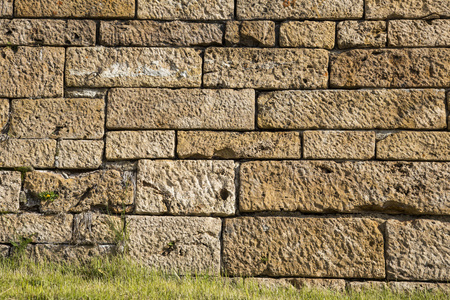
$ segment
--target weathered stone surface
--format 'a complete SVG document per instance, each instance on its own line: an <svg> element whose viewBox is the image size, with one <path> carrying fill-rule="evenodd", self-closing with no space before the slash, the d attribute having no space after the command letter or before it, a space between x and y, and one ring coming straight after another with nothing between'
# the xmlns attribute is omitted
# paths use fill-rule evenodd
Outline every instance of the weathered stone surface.
<svg viewBox="0 0 450 300"><path fill-rule="evenodd" d="M247 276L257 276L261 275L274 276L291 276L357 278L384 278L385 274L383 247L383 236L378 227L378 222L367 219L343 219L276 217L245 217L224 220L223 243L223 262L225 271L230 275Z"/></svg>
<svg viewBox="0 0 450 300"><path fill-rule="evenodd" d="M224 34L225 44L227 46L232 46L239 45L240 41L240 30L241 22L239 21L229 21L226 23L225 36Z"/></svg>
<svg viewBox="0 0 450 300"><path fill-rule="evenodd" d="M247 132L243 133L231 132L196 131L179 131L178 136L177 155L181 158L220 158L231 159L254 158L270 159L271 158L285 158L299 159L301 156L301 141L300 134L296 132Z"/></svg>
<svg viewBox="0 0 450 300"><path fill-rule="evenodd" d="M0 17L8 17L12 16L13 12L13 0L0 0Z"/></svg>
<svg viewBox="0 0 450 300"><path fill-rule="evenodd" d="M64 48L19 47L13 49L13 47L0 47L0 97L18 98L23 97L57 97L62 96L63 92Z"/></svg>
<svg viewBox="0 0 450 300"><path fill-rule="evenodd" d="M157 0L137 0L138 5L137 18L142 19L169 20L227 20L232 18L234 14L234 0L177 0L173 1Z"/></svg>
<svg viewBox="0 0 450 300"><path fill-rule="evenodd" d="M354 48L382 47L386 47L387 38L387 29L386 22L382 21L345 21L339 23L337 29L337 41L339 49Z"/></svg>
<svg viewBox="0 0 450 300"><path fill-rule="evenodd" d="M4 171L0 171L0 212L15 212L19 210L19 195L21 188L21 176L20 172Z"/></svg>
<svg viewBox="0 0 450 300"><path fill-rule="evenodd" d="M289 283L288 279L282 278L267 278L255 277L253 278L244 278L244 284L248 286L257 286L260 288L265 288L274 290L279 289L286 289L295 288Z"/></svg>
<svg viewBox="0 0 450 300"><path fill-rule="evenodd" d="M348 281L346 285L347 290L350 292L355 292L357 293L371 291L380 291L386 289L388 289L388 284L384 281Z"/></svg>
<svg viewBox="0 0 450 300"><path fill-rule="evenodd" d="M386 227L386 269L388 279L397 280L416 280L450 281L450 223L431 220L418 220L402 222L394 220L388 220Z"/></svg>
<svg viewBox="0 0 450 300"><path fill-rule="evenodd" d="M320 279L300 278L291 278L293 279L288 279L289 283L298 289L310 289L319 290L321 289L342 292L346 289L346 284L345 280L341 279Z"/></svg>
<svg viewBox="0 0 450 300"><path fill-rule="evenodd" d="M94 207L108 207L110 211L115 212L121 211L124 206L127 211L133 203L134 188L131 180L126 173L122 173L116 170L103 170L66 178L61 175L49 172L32 172L26 173L24 188L29 199L40 201L40 211L48 213L68 212L80 212L89 210ZM59 196L53 201L40 200L39 194L45 192L53 192Z"/></svg>
<svg viewBox="0 0 450 300"><path fill-rule="evenodd" d="M12 137L19 138L41 138L92 139L99 139L103 138L105 117L105 101L102 99L86 99L80 98L68 99L58 98L56 99L17 99L12 101L12 110L9 133Z"/></svg>
<svg viewBox="0 0 450 300"><path fill-rule="evenodd" d="M435 20L395 20L389 21L389 46L398 47L435 46L444 46L442 47L450 46L450 20L441 20L437 19Z"/></svg>
<svg viewBox="0 0 450 300"><path fill-rule="evenodd" d="M96 169L101 165L102 161L103 154L104 144L103 140L63 140L59 142L58 152L58 156L56 162L56 167L62 169Z"/></svg>
<svg viewBox="0 0 450 300"><path fill-rule="evenodd" d="M450 161L450 132L408 132L406 131L392 134L377 143L377 158L387 160L427 160Z"/></svg>
<svg viewBox="0 0 450 300"><path fill-rule="evenodd" d="M7 139L0 142L0 167L12 168L19 167L49 168L54 168L57 142L54 140L21 139L20 139Z"/></svg>
<svg viewBox="0 0 450 300"><path fill-rule="evenodd" d="M241 23L239 35L239 41L241 45L253 47L275 47L275 23L271 21L245 21Z"/></svg>
<svg viewBox="0 0 450 300"><path fill-rule="evenodd" d="M6 125L9 119L9 100L7 99L0 99L0 133Z"/></svg>
<svg viewBox="0 0 450 300"><path fill-rule="evenodd" d="M15 16L20 17L46 17L63 18L67 17L84 18L123 18L134 17L135 13L135 0L66 0L57 2L52 0L15 0Z"/></svg>
<svg viewBox="0 0 450 300"><path fill-rule="evenodd" d="M177 21L164 23L152 21L146 21L130 20L128 21L119 21L101 22L100 33L100 44L110 46L201 46L222 45L223 25L219 24L201 23L190 23Z"/></svg>
<svg viewBox="0 0 450 300"><path fill-rule="evenodd" d="M358 159L362 160L367 159L372 159L375 155L375 133L371 131L306 131L303 133L304 147L304 158L309 159Z"/></svg>
<svg viewBox="0 0 450 300"><path fill-rule="evenodd" d="M91 212L86 212L74 216L74 221L73 242L77 244L112 244L116 243L114 229L118 232L124 232L124 221L122 221L120 217L99 214Z"/></svg>
<svg viewBox="0 0 450 300"><path fill-rule="evenodd" d="M18 241L20 237L24 237L31 238L33 242L40 243L67 243L70 241L72 234L72 226L73 216L69 214L47 215L32 213L24 213L22 214L8 214L0 215L0 242L5 243L9 243L12 241Z"/></svg>
<svg viewBox="0 0 450 300"><path fill-rule="evenodd" d="M109 92L107 124L108 129L206 129L229 130L254 130L255 91L251 90L231 90L221 89L217 90L207 89L182 89L178 90L164 89L113 89Z"/></svg>
<svg viewBox="0 0 450 300"><path fill-rule="evenodd" d="M323 22L305 21L301 22L295 21L289 21L281 24L280 31L280 47L295 47L318 48L332 49L334 47L335 39L335 22Z"/></svg>
<svg viewBox="0 0 450 300"><path fill-rule="evenodd" d="M371 87L450 87L450 48L419 48L415 49L391 49L369 50L351 50L336 55L331 58L331 62L330 83L332 87L344 87L348 88Z"/></svg>
<svg viewBox="0 0 450 300"><path fill-rule="evenodd" d="M235 188L235 167L233 161L220 161L192 160L178 161L160 160L156 161L140 160L138 166L136 204L136 213L154 213L158 214L167 213L175 215L218 215L222 216L233 215L236 209Z"/></svg>
<svg viewBox="0 0 450 300"><path fill-rule="evenodd" d="M206 87L252 88L267 89L279 89L302 88L310 89L327 87L328 79L328 52L321 49L279 49L231 48L208 48L205 53L203 82Z"/></svg>
<svg viewBox="0 0 450 300"><path fill-rule="evenodd" d="M327 1L291 0L270 1L262 0L239 0L237 3L237 17L240 19L272 19L276 20L291 19L354 19L363 17L364 4L364 0L331 0Z"/></svg>
<svg viewBox="0 0 450 300"><path fill-rule="evenodd" d="M6 257L8 256L10 251L10 247L6 245L0 245L0 257Z"/></svg>
<svg viewBox="0 0 450 300"><path fill-rule="evenodd" d="M399 293L405 293L407 294L417 292L440 293L450 293L450 283L442 283L420 282L406 282L390 281L389 284L389 288L393 291Z"/></svg>
<svg viewBox="0 0 450 300"><path fill-rule="evenodd" d="M72 46L84 46L95 45L96 35L96 25L94 21L84 20L56 20L34 19L2 19L0 22L0 45L31 45Z"/></svg>
<svg viewBox="0 0 450 300"><path fill-rule="evenodd" d="M91 260L96 257L100 257L109 255L114 253L114 246L110 245L82 246L68 245L46 244L39 244L37 245L33 245L31 251L31 255L38 260L44 261L59 262L82 263L87 263Z"/></svg>
<svg viewBox="0 0 450 300"><path fill-rule="evenodd" d="M447 187L450 179L450 163L408 162L383 162L375 161L357 162L309 161L257 161L242 163L240 174L240 211L248 212L259 211L340 212L350 212L379 211L387 213L426 214L446 215L450 214L450 192Z"/></svg>
<svg viewBox="0 0 450 300"><path fill-rule="evenodd" d="M113 160L140 159L143 158L170 158L174 157L175 145L175 131L115 131L113 132L108 132L106 138L106 160Z"/></svg>
<svg viewBox="0 0 450 300"><path fill-rule="evenodd" d="M356 91L342 90L329 90L325 91L285 91L265 93L258 97L258 124L259 128L294 129L406 129L441 129L446 128L445 113L445 92L441 90L360 90Z"/></svg>
<svg viewBox="0 0 450 300"><path fill-rule="evenodd" d="M77 88L67 88L69 89L65 89L65 97L68 98L103 98L106 96L108 89L102 88L93 89Z"/></svg>
<svg viewBox="0 0 450 300"><path fill-rule="evenodd" d="M217 218L179 217L155 217L133 216L127 218L128 230L129 234L130 256L145 264L155 268L167 271L174 271L178 273L205 273L218 274L220 270L220 250L221 220Z"/></svg>
<svg viewBox="0 0 450 300"><path fill-rule="evenodd" d="M366 14L366 18L371 19L401 18L422 18L434 15L446 17L450 17L450 6L447 0L368 0L365 2Z"/></svg>

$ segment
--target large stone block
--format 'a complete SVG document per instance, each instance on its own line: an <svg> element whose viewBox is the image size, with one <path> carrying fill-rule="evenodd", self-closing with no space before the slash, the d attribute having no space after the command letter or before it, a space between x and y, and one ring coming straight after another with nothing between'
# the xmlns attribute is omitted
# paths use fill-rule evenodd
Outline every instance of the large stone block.
<svg viewBox="0 0 450 300"><path fill-rule="evenodd" d="M275 23L271 21L245 21L241 22L237 21L231 21L227 23L227 29L226 33L225 40L227 46L235 46L242 45L240 46L261 47L274 47L276 38L275 35Z"/></svg>
<svg viewBox="0 0 450 300"><path fill-rule="evenodd" d="M59 142L58 149L58 154L56 162L56 167L60 169L97 169L101 165L102 161L103 154L104 144L103 140L63 140Z"/></svg>
<svg viewBox="0 0 450 300"><path fill-rule="evenodd" d="M422 18L434 15L446 17L450 17L450 6L448 0L367 0L365 4L366 12L366 18L371 19L403 18Z"/></svg>
<svg viewBox="0 0 450 300"><path fill-rule="evenodd" d="M0 99L0 132L2 132L4 127L7 125L9 118L9 108L10 110L9 100L7 99Z"/></svg>
<svg viewBox="0 0 450 300"><path fill-rule="evenodd" d="M13 13L13 0L0 0L0 17L11 17Z"/></svg>
<svg viewBox="0 0 450 300"><path fill-rule="evenodd" d="M295 47L318 48L333 49L335 42L335 22L323 22L305 21L303 22L293 21L281 23L280 32L280 47Z"/></svg>
<svg viewBox="0 0 450 300"><path fill-rule="evenodd" d="M15 212L19 210L19 196L21 188L21 176L20 172L8 171L0 171L0 213L7 212Z"/></svg>
<svg viewBox="0 0 450 300"><path fill-rule="evenodd" d="M337 39L339 49L354 48L386 47L387 39L387 26L385 21L343 21L338 24Z"/></svg>
<svg viewBox="0 0 450 300"><path fill-rule="evenodd" d="M12 168L21 167L48 168L55 168L55 159L57 142L55 140L23 139L8 139L0 142L0 167Z"/></svg>
<svg viewBox="0 0 450 300"><path fill-rule="evenodd" d="M79 263L84 264L89 263L92 259L96 258L105 257L109 255L114 254L115 248L113 245L101 245L87 246L69 245L47 244L38 244L32 246L31 251L31 256L36 259L40 261L46 261L62 263Z"/></svg>
<svg viewBox="0 0 450 300"><path fill-rule="evenodd" d="M446 47L450 46L450 20L447 19L443 20L435 19L437 20L393 20L389 21L389 46L398 47L416 47L420 46L431 47Z"/></svg>
<svg viewBox="0 0 450 300"><path fill-rule="evenodd" d="M73 242L76 244L91 244L95 245L102 244L114 244L122 241L117 240L121 232L123 234L122 238L125 238L126 231L125 226L125 221L117 216L106 215L90 212L86 212L74 216L73 237Z"/></svg>

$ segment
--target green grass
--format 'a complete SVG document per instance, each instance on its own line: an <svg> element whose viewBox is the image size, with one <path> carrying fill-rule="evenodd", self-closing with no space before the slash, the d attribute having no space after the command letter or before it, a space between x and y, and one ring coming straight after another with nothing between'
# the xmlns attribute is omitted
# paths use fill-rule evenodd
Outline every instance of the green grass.
<svg viewBox="0 0 450 300"><path fill-rule="evenodd" d="M448 295L434 293L417 292L409 295L403 294L396 294L388 290L375 291L368 291L361 293L342 293L320 290L285 288L272 289L260 287L256 283L230 280L218 277L208 276L186 276L180 277L175 274L167 274L156 272L120 257L114 257L100 260L96 259L86 264L59 264L50 262L36 263L27 259L11 258L0 258L0 299L278 299L373 299L448 299Z"/></svg>

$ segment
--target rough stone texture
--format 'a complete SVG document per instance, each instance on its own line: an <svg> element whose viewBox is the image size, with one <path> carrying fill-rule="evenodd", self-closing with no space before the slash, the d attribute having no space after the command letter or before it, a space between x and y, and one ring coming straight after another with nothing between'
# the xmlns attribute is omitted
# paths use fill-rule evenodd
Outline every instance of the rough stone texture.
<svg viewBox="0 0 450 300"><path fill-rule="evenodd" d="M61 1L47 0L15 0L15 16L20 17L45 17L64 18L68 17L81 18L125 18L134 17L135 13L135 0L65 0Z"/></svg>
<svg viewBox="0 0 450 300"><path fill-rule="evenodd" d="M240 211L250 212L257 211L296 211L317 213L322 212L357 212L378 211L386 213L428 214L445 215L450 214L450 191L447 186L450 179L450 163L406 162L383 162L375 161L357 162L309 161L261 161L242 163L240 173Z"/></svg>
<svg viewBox="0 0 450 300"><path fill-rule="evenodd" d="M57 142L55 140L19 139L7 139L0 142L0 167L12 168L21 167L48 168L54 168Z"/></svg>
<svg viewBox="0 0 450 300"><path fill-rule="evenodd" d="M82 20L72 20L18 19L4 19L0 21L0 45L40 45L63 46L86 46L95 45L96 35L96 25L94 21Z"/></svg>
<svg viewBox="0 0 450 300"><path fill-rule="evenodd" d="M427 160L450 161L450 132L401 132L390 135L377 143L377 159L392 160Z"/></svg>
<svg viewBox="0 0 450 300"><path fill-rule="evenodd" d="M105 101L102 99L85 99L81 98L67 99L59 98L57 99L18 99L12 101L12 110L9 133L12 137L19 138L37 138L90 139L99 139L103 138L105 117Z"/></svg>
<svg viewBox="0 0 450 300"><path fill-rule="evenodd" d="M19 196L21 188L21 176L20 172L6 171L0 171L0 213L7 212L15 212L19 210Z"/></svg>
<svg viewBox="0 0 450 300"><path fill-rule="evenodd" d="M191 131L180 131L178 135L177 153L179 158L214 158L237 159L254 158L267 159L274 158L278 159L295 158L299 159L301 156L301 141L300 134L296 132L251 132L239 133L235 132Z"/></svg>
<svg viewBox="0 0 450 300"><path fill-rule="evenodd" d="M254 130L255 100L255 92L251 90L240 90L184 89L176 90L164 89L112 89L109 94L106 125L108 129L206 129L229 130Z"/></svg>
<svg viewBox="0 0 450 300"><path fill-rule="evenodd" d="M40 211L45 213L74 212L80 212L89 210L92 208L103 208L108 207L110 212L121 212L124 206L127 211L133 203L134 188L130 178L127 178L126 174L120 172L116 170L102 170L66 178L56 173L46 172L30 172L26 174L24 186L28 198L36 200L40 202ZM39 194L43 192L50 192L52 191L59 196L54 201L40 201Z"/></svg>
<svg viewBox="0 0 450 300"><path fill-rule="evenodd" d="M388 279L395 280L417 280L450 281L450 223L431 220L421 220L417 220L402 222L394 220L388 220L386 227L386 268Z"/></svg>
<svg viewBox="0 0 450 300"><path fill-rule="evenodd" d="M450 283L442 283L420 282L402 282L391 281L389 284L389 288L395 292L400 293L405 293L407 294L417 292L417 291L433 293L450 293Z"/></svg>
<svg viewBox="0 0 450 300"><path fill-rule="evenodd" d="M37 245L33 245L31 251L31 255L38 260L44 261L59 262L81 263L84 264L88 263L91 260L96 257L106 256L114 253L114 246L110 245L86 246L65 245L49 244L39 244Z"/></svg>
<svg viewBox="0 0 450 300"><path fill-rule="evenodd" d="M100 33L100 44L110 46L201 46L222 45L223 25L219 24L199 23L189 23L177 21L164 23L152 21L144 21L130 20L128 21L119 21L101 22Z"/></svg>
<svg viewBox="0 0 450 300"><path fill-rule="evenodd" d="M95 89L75 88L68 88L66 89L65 90L65 97L68 98L105 98L105 97L107 93L107 89L101 88Z"/></svg>
<svg viewBox="0 0 450 300"><path fill-rule="evenodd" d="M5 243L9 243L12 241L17 241L21 237L31 238L33 242L40 243L67 243L70 241L72 234L72 226L73 216L69 214L48 215L44 215L33 213L24 213L22 214L8 214L0 215L0 242Z"/></svg>
<svg viewBox="0 0 450 300"><path fill-rule="evenodd" d="M389 46L398 47L413 47L422 46L429 47L450 46L450 20L438 20L395 20L389 21Z"/></svg>
<svg viewBox="0 0 450 300"><path fill-rule="evenodd" d="M291 19L355 19L363 17L364 4L364 0L337 0L321 1L299 0L272 1L260 0L241 0L237 2L237 17L240 19L272 19L276 20Z"/></svg>
<svg viewBox="0 0 450 300"><path fill-rule="evenodd" d="M333 49L335 42L335 22L323 22L305 21L301 22L293 21L289 21L281 24L280 31L280 47L294 47L317 48Z"/></svg>
<svg viewBox="0 0 450 300"><path fill-rule="evenodd" d="M10 247L6 245L0 245L0 257L7 257L9 255Z"/></svg>
<svg viewBox="0 0 450 300"><path fill-rule="evenodd" d="M239 40L241 45L253 47L275 47L275 23L271 21L245 21L241 23L239 35Z"/></svg>
<svg viewBox="0 0 450 300"><path fill-rule="evenodd" d="M0 99L0 133L6 125L9 119L9 100L7 99Z"/></svg>
<svg viewBox="0 0 450 300"><path fill-rule="evenodd" d="M293 287L288 280L289 279L280 278L274 279L276 278L260 278L257 277L253 278L244 278L244 284L248 286L257 286L260 288L265 288L274 290L279 289L288 289L293 288Z"/></svg>
<svg viewBox="0 0 450 300"><path fill-rule="evenodd" d="M56 167L62 169L95 169L99 167L102 163L104 144L103 140L63 140L59 142L58 155L56 163Z"/></svg>
<svg viewBox="0 0 450 300"><path fill-rule="evenodd" d="M421 18L428 17L433 15L446 17L450 17L450 6L447 0L366 0L365 4L366 12L366 18L371 19L400 18Z"/></svg>
<svg viewBox="0 0 450 300"><path fill-rule="evenodd" d="M232 46L239 45L240 41L240 30L241 22L237 21L229 21L226 23L225 36L224 34L225 45L228 46Z"/></svg>
<svg viewBox="0 0 450 300"><path fill-rule="evenodd" d="M13 12L13 0L0 0L0 17L8 17L12 16Z"/></svg>
<svg viewBox="0 0 450 300"><path fill-rule="evenodd" d="M345 21L339 23L337 29L337 41L339 49L354 48L384 47L385 47L387 40L387 29L386 22L382 21Z"/></svg>
<svg viewBox="0 0 450 300"><path fill-rule="evenodd" d="M113 244L116 242L114 229L119 232L124 231L124 221L121 221L120 217L101 214L91 212L82 213L74 216L74 221L73 242L77 244L91 244L95 245L100 244Z"/></svg>
<svg viewBox="0 0 450 300"><path fill-rule="evenodd" d="M115 48L92 47L88 48L70 48L67 50L66 71L66 85L70 87L189 87L197 87L201 85L202 63L201 54L199 50L188 48Z"/></svg>
<svg viewBox="0 0 450 300"><path fill-rule="evenodd" d="M336 277L345 278L384 278L385 274L383 247L383 236L378 227L378 222L367 219L339 219L276 217L245 217L224 220L223 243L223 262L224 268L228 275L249 276L257 276L261 275L274 276Z"/></svg>
<svg viewBox="0 0 450 300"><path fill-rule="evenodd" d="M383 281L351 281L347 282L346 287L349 292L355 292L357 293L371 291L378 291L386 289L388 289L388 283L387 283Z"/></svg>
<svg viewBox="0 0 450 300"><path fill-rule="evenodd" d="M348 88L371 87L450 87L450 48L420 48L416 49L391 49L369 50L352 50L334 55L331 59L331 64L330 83L332 87L344 87Z"/></svg>
<svg viewBox="0 0 450 300"><path fill-rule="evenodd" d="M227 20L232 18L234 14L234 0L177 0L173 1L159 0L137 0L138 5L137 18L142 19L171 20Z"/></svg>
<svg viewBox="0 0 450 300"><path fill-rule="evenodd" d="M233 161L216 161L196 160L177 161L161 160L157 161L141 160L138 165L136 204L136 213L154 213L158 214L167 213L175 215L218 215L222 216L233 215L236 209L235 188L235 167Z"/></svg>
<svg viewBox="0 0 450 300"><path fill-rule="evenodd" d="M267 89L298 89L303 88L310 89L327 87L328 79L328 52L321 49L266 49L244 48L209 48L205 51L203 84L207 87L250 88Z"/></svg>
<svg viewBox="0 0 450 300"><path fill-rule="evenodd" d="M342 90L328 90L326 91L285 91L266 93L259 96L258 101L258 124L259 128L294 129L407 129L446 129L445 110L445 92L441 90L360 90L356 91Z"/></svg>
<svg viewBox="0 0 450 300"><path fill-rule="evenodd" d="M0 97L18 98L21 97L57 97L62 96L63 92L64 48L19 47L15 48L11 47L0 47Z"/></svg>
<svg viewBox="0 0 450 300"><path fill-rule="evenodd" d="M374 158L375 154L375 133L367 131L306 131L303 133L304 147L304 158L309 159L359 159L361 160Z"/></svg>
<svg viewBox="0 0 450 300"><path fill-rule="evenodd" d="M220 270L220 250L221 220L217 218L177 217L148 217L132 216L127 218L128 230L130 237L129 241L130 249L130 256L145 264L155 268L167 271L174 271L178 273L203 273L218 274Z"/></svg>
<svg viewBox="0 0 450 300"><path fill-rule="evenodd" d="M308 289L321 290L321 289L325 290L329 290L341 292L345 291L346 285L345 280L341 279L320 279L300 278L291 278L293 279L288 279L289 283L298 289Z"/></svg>

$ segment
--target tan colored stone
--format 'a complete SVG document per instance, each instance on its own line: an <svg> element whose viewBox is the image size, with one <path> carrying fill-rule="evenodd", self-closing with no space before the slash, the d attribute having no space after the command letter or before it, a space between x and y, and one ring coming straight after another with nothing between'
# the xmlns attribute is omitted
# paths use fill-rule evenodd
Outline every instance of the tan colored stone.
<svg viewBox="0 0 450 300"><path fill-rule="evenodd" d="M8 214L0 215L0 242L5 243L9 243L12 241L18 241L20 237L31 238L33 242L40 243L67 243L71 240L72 234L72 226L73 216L69 214L47 215L32 213L25 213L21 214Z"/></svg>
<svg viewBox="0 0 450 300"><path fill-rule="evenodd" d="M305 91L285 91L265 93L260 95L258 99L258 127L266 129L442 129L446 128L445 114L445 92L441 90L381 90L359 90L355 91L347 90Z"/></svg>
<svg viewBox="0 0 450 300"><path fill-rule="evenodd" d="M341 279L322 279L300 278L293 278L288 280L292 285L298 289L302 289L327 290L342 292L345 291L346 285L345 280Z"/></svg>
<svg viewBox="0 0 450 300"><path fill-rule="evenodd" d="M140 159L145 158L173 158L175 149L175 131L116 131L112 132L108 132L106 138L106 160L112 160Z"/></svg>
<svg viewBox="0 0 450 300"><path fill-rule="evenodd" d="M233 215L236 209L235 188L235 167L233 161L181 160L177 161L161 160L154 161L148 160L141 160L138 165L137 180L136 213L167 213L175 215L218 215L222 216Z"/></svg>
<svg viewBox="0 0 450 300"><path fill-rule="evenodd" d="M303 133L304 147L304 158L309 159L355 159L366 160L374 158L375 154L375 133L368 131L306 131Z"/></svg>
<svg viewBox="0 0 450 300"><path fill-rule="evenodd" d="M129 234L130 256L147 265L157 269L161 269L167 271L174 271L178 273L203 273L218 274L220 270L220 249L221 221L219 218L177 217L171 217L167 216L161 217L132 216L127 218L128 230Z"/></svg>
<svg viewBox="0 0 450 300"><path fill-rule="evenodd" d="M450 20L441 20L438 19L434 20L393 20L389 21L389 46L398 47L415 47L419 46L434 47L446 47L450 46Z"/></svg>
<svg viewBox="0 0 450 300"><path fill-rule="evenodd" d="M205 51L203 84L207 87L250 88L267 89L305 89L326 88L328 81L328 52L321 49L285 49L231 48L209 48Z"/></svg>
<svg viewBox="0 0 450 300"><path fill-rule="evenodd" d="M257 158L266 159L275 158L280 159L295 158L299 159L301 156L301 141L300 134L296 132L246 132L242 133L234 132L194 131L179 131L178 136L177 155L181 158L217 158L234 159Z"/></svg>
<svg viewBox="0 0 450 300"><path fill-rule="evenodd" d="M440 293L450 293L450 283L442 283L420 282L404 282L390 281L389 284L389 288L393 291L397 293L405 293L407 294L417 292Z"/></svg>
<svg viewBox="0 0 450 300"><path fill-rule="evenodd" d="M252 278L245 278L244 280L244 284L248 286L257 286L260 288L264 288L273 290L284 289L290 289L294 287L289 283L288 279L282 278L262 278L254 277Z"/></svg>
<svg viewBox="0 0 450 300"><path fill-rule="evenodd" d="M0 245L0 257L5 257L9 256L10 248L9 246L5 245Z"/></svg>
<svg viewBox="0 0 450 300"><path fill-rule="evenodd" d="M68 88L66 89L65 90L65 98L105 98L107 93L108 89L100 88L96 89L74 88Z"/></svg>
<svg viewBox="0 0 450 300"><path fill-rule="evenodd" d="M0 132L1 132L8 122L9 118L9 100L7 99L0 99Z"/></svg>
<svg viewBox="0 0 450 300"><path fill-rule="evenodd" d="M64 48L19 47L15 48L11 47L0 47L0 97L16 98L25 97L61 97L63 92Z"/></svg>
<svg viewBox="0 0 450 300"><path fill-rule="evenodd" d="M388 284L384 281L349 281L346 286L348 291L351 292L355 292L357 293L371 291L380 291L388 289Z"/></svg>
<svg viewBox="0 0 450 300"><path fill-rule="evenodd" d="M0 213L7 212L17 212L19 209L19 196L21 188L21 176L20 172L6 171L0 171Z"/></svg>
<svg viewBox="0 0 450 300"><path fill-rule="evenodd" d="M90 262L93 258L100 257L105 257L114 253L114 246L110 245L82 246L68 245L46 244L39 244L37 245L33 245L31 251L31 255L38 260L43 261L59 262L80 263L85 264Z"/></svg>
<svg viewBox="0 0 450 300"><path fill-rule="evenodd" d="M333 49L335 42L335 22L323 22L305 21L301 22L295 21L290 21L281 23L280 32L280 47L295 47L318 48Z"/></svg>
<svg viewBox="0 0 450 300"><path fill-rule="evenodd" d="M66 71L66 84L70 87L181 87L197 87L201 85L202 65L202 59L200 51L192 48L117 48L92 47L88 48L70 48L67 50Z"/></svg>
<svg viewBox="0 0 450 300"><path fill-rule="evenodd" d="M58 152L58 156L56 162L56 167L62 169L97 169L102 163L104 144L103 140L63 140L59 142Z"/></svg>
<svg viewBox="0 0 450 300"><path fill-rule="evenodd" d="M269 211L295 211L319 213L326 212L357 212L378 211L386 213L392 213L450 215L450 191L447 186L450 179L450 163L426 162L390 162L368 161L363 162L303 161L256 161L242 163L240 171L240 212Z"/></svg>
<svg viewBox="0 0 450 300"><path fill-rule="evenodd" d="M34 19L4 19L0 21L0 45L39 45L62 46L86 46L95 45L96 37L96 22L89 20L56 20Z"/></svg>
<svg viewBox="0 0 450 300"><path fill-rule="evenodd" d="M239 38L241 45L253 47L275 47L275 23L271 21L245 21L241 23Z"/></svg>
<svg viewBox="0 0 450 300"><path fill-rule="evenodd" d="M377 143L377 159L390 160L427 160L450 161L450 132L401 132L390 135Z"/></svg>
<svg viewBox="0 0 450 300"><path fill-rule="evenodd" d="M115 233L125 232L124 223L120 217L106 215L90 212L86 212L74 216L73 242L77 244L112 244L117 243Z"/></svg>
<svg viewBox="0 0 450 300"><path fill-rule="evenodd" d="M343 21L338 24L337 39L339 49L354 48L384 47L385 47L387 40L387 29L386 22L382 21Z"/></svg>
<svg viewBox="0 0 450 300"><path fill-rule="evenodd" d="M331 62L330 83L332 87L344 87L348 88L369 87L421 87L425 88L432 87L450 87L450 48L417 48L415 49L391 49L369 50L352 50L337 54L331 58Z"/></svg>
<svg viewBox="0 0 450 300"><path fill-rule="evenodd" d="M0 167L12 168L21 167L48 168L54 168L57 142L53 140L23 139L7 139L0 142Z"/></svg>
<svg viewBox="0 0 450 300"><path fill-rule="evenodd" d="M0 0L0 17L11 17L13 13L13 0Z"/></svg>
<svg viewBox="0 0 450 300"><path fill-rule="evenodd" d="M226 24L225 34L224 38L226 47L227 46L234 46L239 45L240 41L240 30L241 22L239 21L228 21Z"/></svg>
<svg viewBox="0 0 450 300"><path fill-rule="evenodd" d="M64 0L60 1L48 0L15 0L15 16L20 17L45 17L64 18L68 17L81 18L127 18L135 16L135 0Z"/></svg>
<svg viewBox="0 0 450 300"><path fill-rule="evenodd" d="M388 279L395 280L417 280L450 281L450 223L433 220L416 219L416 220L402 222L394 220L388 220L386 227L386 269ZM447 187L449 182L447 177Z"/></svg>
<svg viewBox="0 0 450 300"><path fill-rule="evenodd" d="M108 129L204 129L231 130L254 130L255 91L251 90L201 89L182 89L178 90L164 89L112 89L109 94L106 125Z"/></svg>
<svg viewBox="0 0 450 300"><path fill-rule="evenodd" d="M383 234L378 229L379 223L370 219L330 218L261 217L243 217L224 220L223 241L223 265L226 273L233 276L258 276L262 275L277 276L333 277L346 278L385 278Z"/></svg>
<svg viewBox="0 0 450 300"><path fill-rule="evenodd" d="M41 138L92 139L99 139L103 138L105 117L105 101L102 99L87 99L79 98L69 99L59 98L57 99L18 99L12 101L12 111L10 125L10 135L17 138Z"/></svg>
<svg viewBox="0 0 450 300"><path fill-rule="evenodd" d="M446 17L450 17L450 6L447 0L367 0L365 4L366 12L366 18L371 19L403 18L421 18L428 17L433 15Z"/></svg>

